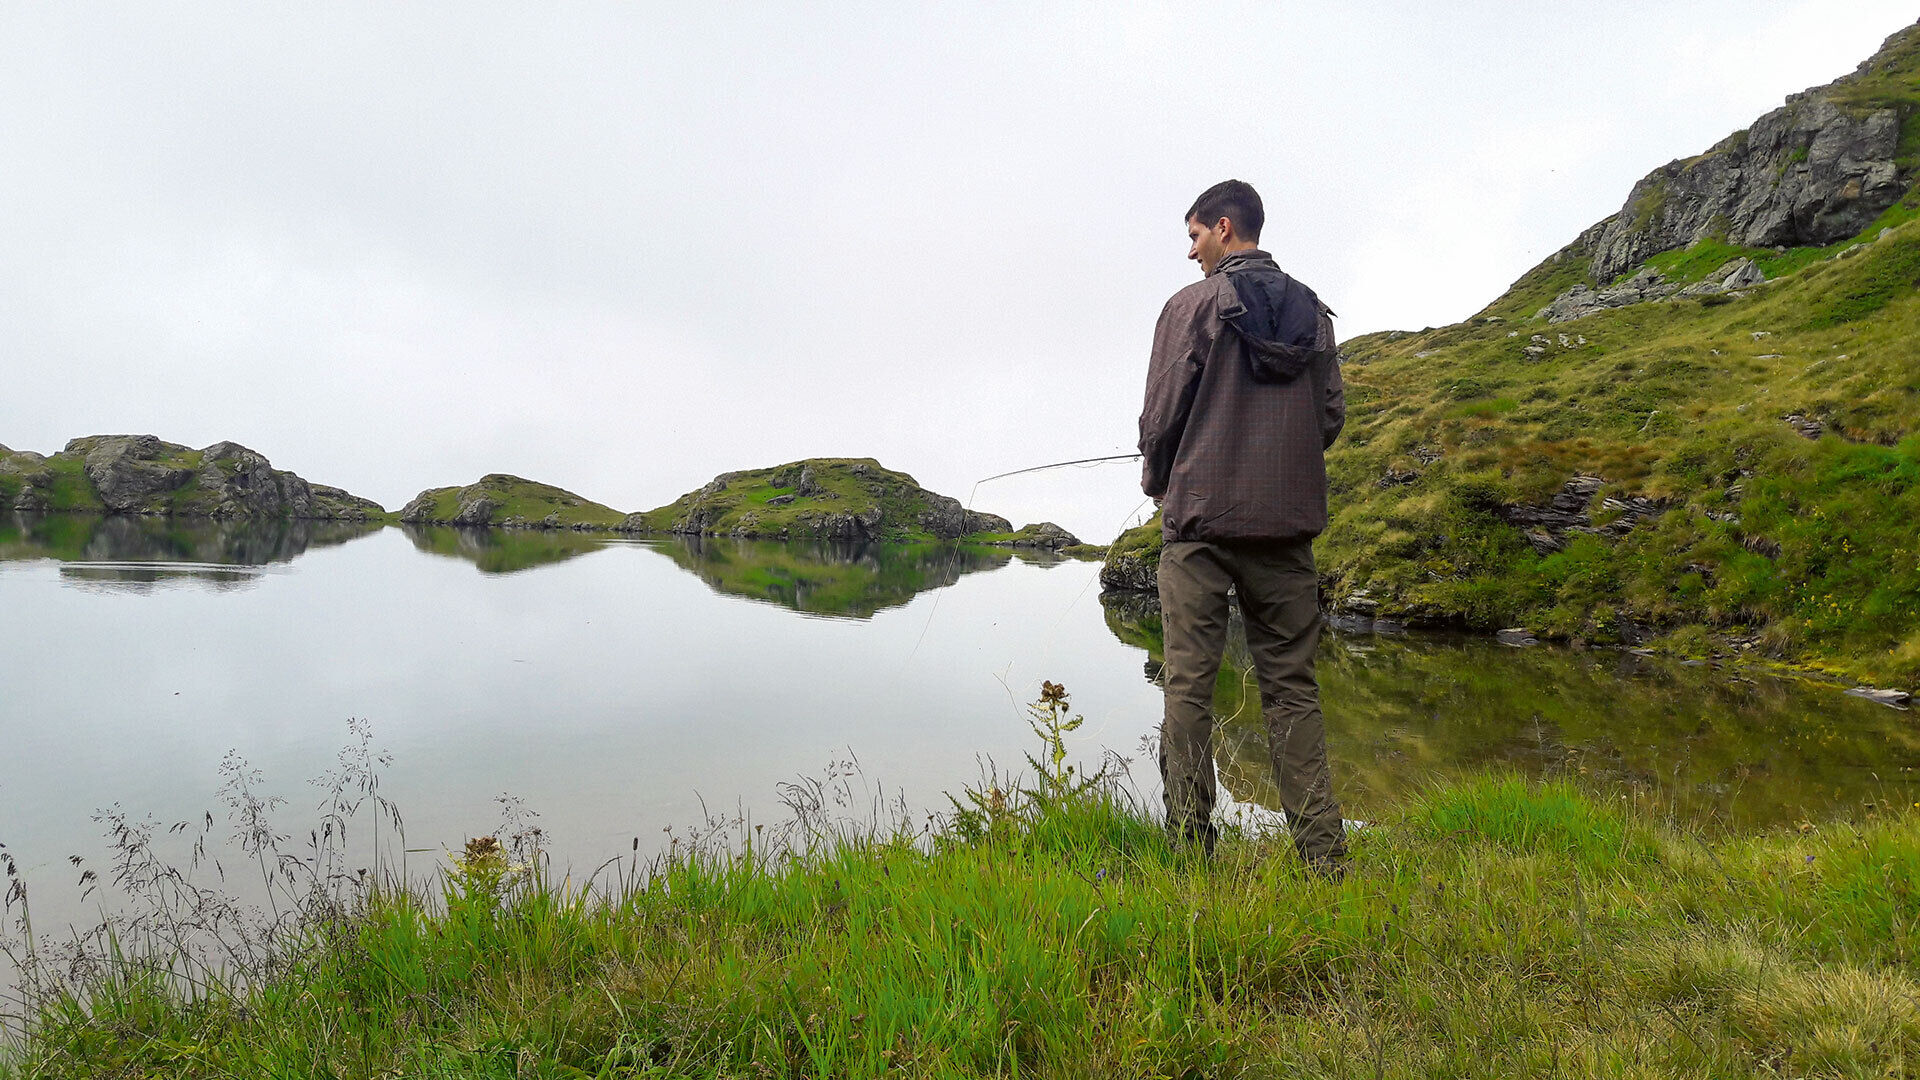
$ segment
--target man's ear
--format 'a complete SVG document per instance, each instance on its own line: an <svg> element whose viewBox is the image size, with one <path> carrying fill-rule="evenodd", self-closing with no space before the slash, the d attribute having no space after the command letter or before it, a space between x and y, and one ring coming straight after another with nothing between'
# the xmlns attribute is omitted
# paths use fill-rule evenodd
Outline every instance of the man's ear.
<svg viewBox="0 0 1920 1080"><path fill-rule="evenodd" d="M1232 242L1236 237L1232 221L1229 217L1223 216L1218 219L1213 228L1218 233L1223 244Z"/></svg>

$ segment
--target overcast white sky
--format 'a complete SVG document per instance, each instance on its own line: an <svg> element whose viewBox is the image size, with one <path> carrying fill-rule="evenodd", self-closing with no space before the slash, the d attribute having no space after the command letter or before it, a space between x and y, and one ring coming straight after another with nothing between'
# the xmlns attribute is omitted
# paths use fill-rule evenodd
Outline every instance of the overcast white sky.
<svg viewBox="0 0 1920 1080"><path fill-rule="evenodd" d="M1194 278L1180 216L1199 189L1231 175L1253 182L1267 198L1266 246L1341 313L1340 334L1458 321L1622 201L1634 180L1667 160L1696 153L1801 90L1849 71L1917 12L1882 0L1535 3L572 5L58 5L0 1L0 444L50 453L76 434L143 431L196 446L231 437L310 478L399 506L420 489L514 471L630 511L662 504L720 472L819 455L870 456L964 500L978 477L1031 464L1132 450L1149 331L1165 297ZM1092 541L1108 540L1139 498L1131 465L990 483L974 505L1023 521L1050 517Z"/></svg>

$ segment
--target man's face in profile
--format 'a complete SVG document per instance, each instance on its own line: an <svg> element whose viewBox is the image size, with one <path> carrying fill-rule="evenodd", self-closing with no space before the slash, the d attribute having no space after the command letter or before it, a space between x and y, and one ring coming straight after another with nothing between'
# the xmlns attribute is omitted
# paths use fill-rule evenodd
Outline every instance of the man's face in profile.
<svg viewBox="0 0 1920 1080"><path fill-rule="evenodd" d="M1191 245L1188 257L1199 262L1204 276L1211 276L1220 260L1226 253L1225 246L1231 234L1231 222L1224 217L1210 227L1202 224L1197 218L1189 218L1187 224Z"/></svg>

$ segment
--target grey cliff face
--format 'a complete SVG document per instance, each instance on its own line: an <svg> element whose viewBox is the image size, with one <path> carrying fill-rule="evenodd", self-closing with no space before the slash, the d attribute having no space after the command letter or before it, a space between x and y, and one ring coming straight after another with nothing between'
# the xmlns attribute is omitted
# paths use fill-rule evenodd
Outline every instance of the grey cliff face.
<svg viewBox="0 0 1920 1080"><path fill-rule="evenodd" d="M1590 245L1595 281L1606 282L1656 254L1714 236L1747 247L1823 246L1859 233L1904 194L1911 180L1896 163L1902 117L1892 108L1852 113L1833 100L1835 92L1857 77L1859 73L1789 98L1787 103L1695 158L1672 162L1649 174L1634 186L1622 210L1582 239Z"/></svg>

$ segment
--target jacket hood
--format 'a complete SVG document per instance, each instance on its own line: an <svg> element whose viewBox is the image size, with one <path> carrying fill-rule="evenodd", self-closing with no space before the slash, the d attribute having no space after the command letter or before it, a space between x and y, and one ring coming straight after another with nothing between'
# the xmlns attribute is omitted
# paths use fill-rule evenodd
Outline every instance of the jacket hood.
<svg viewBox="0 0 1920 1080"><path fill-rule="evenodd" d="M1268 253L1257 249L1229 254L1217 264L1217 271L1225 275L1233 288L1231 297L1223 295L1219 314L1256 352L1268 354L1285 353L1314 346L1323 306L1314 292L1285 273Z"/></svg>

